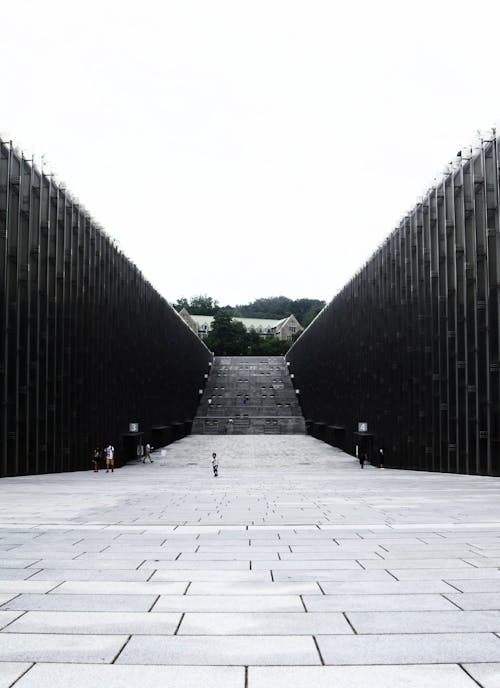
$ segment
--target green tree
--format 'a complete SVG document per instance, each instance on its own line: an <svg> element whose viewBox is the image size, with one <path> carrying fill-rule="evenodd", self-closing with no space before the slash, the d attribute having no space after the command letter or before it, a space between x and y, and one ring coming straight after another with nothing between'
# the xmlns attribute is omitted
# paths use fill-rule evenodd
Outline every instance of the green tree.
<svg viewBox="0 0 500 688"><path fill-rule="evenodd" d="M237 321L233 321L230 315L225 310L219 310L215 313L211 329L208 335L206 341L207 346L217 355L245 355L247 352L247 333L243 324Z"/></svg>
<svg viewBox="0 0 500 688"><path fill-rule="evenodd" d="M174 303L174 308L178 311L182 310L182 308L186 308L191 315L213 315L218 310L219 306L218 302L211 297L205 294L206 295L199 295L191 297L189 300L184 297L182 297Z"/></svg>

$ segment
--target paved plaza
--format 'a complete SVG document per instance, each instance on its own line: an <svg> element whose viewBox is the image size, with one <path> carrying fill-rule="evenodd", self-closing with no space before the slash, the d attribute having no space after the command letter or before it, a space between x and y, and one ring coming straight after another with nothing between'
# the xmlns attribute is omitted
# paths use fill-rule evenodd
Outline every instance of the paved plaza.
<svg viewBox="0 0 500 688"><path fill-rule="evenodd" d="M153 455L153 465L133 464L111 473L84 472L3 479L0 483L0 688L169 688L355 688L500 687L500 478L361 468L353 458L308 436L245 436L190 436ZM213 478L209 458L214 449L220 456L219 478Z"/></svg>

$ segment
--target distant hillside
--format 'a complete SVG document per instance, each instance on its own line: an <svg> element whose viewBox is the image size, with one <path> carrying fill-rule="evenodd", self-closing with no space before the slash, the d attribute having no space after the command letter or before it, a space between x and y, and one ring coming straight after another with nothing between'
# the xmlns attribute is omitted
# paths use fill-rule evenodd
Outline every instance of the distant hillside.
<svg viewBox="0 0 500 688"><path fill-rule="evenodd" d="M182 297L172 305L179 311L184 307L193 315L212 315L218 310L223 310L234 316L261 318L281 319L293 313L303 327L307 327L324 306L326 302L316 299L303 298L293 300L284 296L279 296L257 299L249 304L239 304L235 306L228 305L220 306L218 302L208 295L198 295L189 299Z"/></svg>

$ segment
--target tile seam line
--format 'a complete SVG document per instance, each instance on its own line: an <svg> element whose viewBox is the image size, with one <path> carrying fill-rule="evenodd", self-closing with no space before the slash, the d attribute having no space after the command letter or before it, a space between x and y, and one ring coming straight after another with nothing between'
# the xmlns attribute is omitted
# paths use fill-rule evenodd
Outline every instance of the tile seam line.
<svg viewBox="0 0 500 688"><path fill-rule="evenodd" d="M19 676L16 678L12 684L10 684L9 688L13 688L31 669L35 666L37 662L31 662L29 667Z"/></svg>
<svg viewBox="0 0 500 688"><path fill-rule="evenodd" d="M467 670L462 663L458 663L458 665L463 672L475 683L482 688L484 688L483 684L481 683L470 674Z"/></svg>
<svg viewBox="0 0 500 688"><path fill-rule="evenodd" d="M132 637L132 635L128 635L128 636L126 640L121 647L118 652L113 659L110 664L115 664L116 661L119 657L129 642Z"/></svg>
<svg viewBox="0 0 500 688"><path fill-rule="evenodd" d="M20 619L28 613L28 611L24 610L21 614L11 621L4 626L0 628L0 635L12 624ZM9 610L4 610L7 611Z"/></svg>
<svg viewBox="0 0 500 688"><path fill-rule="evenodd" d="M323 667L325 664L324 659L323 657L317 641L316 635L313 635L312 638L317 652L319 657L320 663Z"/></svg>

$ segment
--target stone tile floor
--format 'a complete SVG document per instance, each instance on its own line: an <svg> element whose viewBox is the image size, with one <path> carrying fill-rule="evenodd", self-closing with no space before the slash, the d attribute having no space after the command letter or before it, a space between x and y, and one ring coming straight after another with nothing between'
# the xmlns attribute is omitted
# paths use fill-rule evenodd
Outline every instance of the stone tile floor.
<svg viewBox="0 0 500 688"><path fill-rule="evenodd" d="M0 688L134 688L188 688L339 688L466 687L500 688L500 479L361 468L352 457L307 436L191 436L153 455L153 465L132 464L111 474L88 472L0 480ZM220 456L220 476L213 479L210 463L212 449Z"/></svg>

